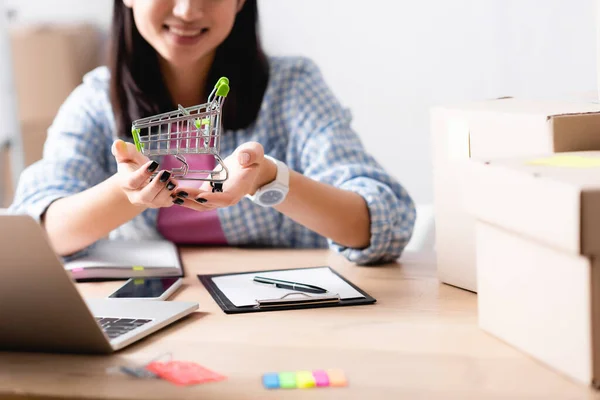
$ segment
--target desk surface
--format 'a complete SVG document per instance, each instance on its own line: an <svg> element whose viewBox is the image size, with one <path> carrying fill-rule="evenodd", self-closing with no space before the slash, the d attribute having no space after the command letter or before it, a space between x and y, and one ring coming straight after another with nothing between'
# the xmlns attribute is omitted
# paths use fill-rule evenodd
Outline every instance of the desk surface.
<svg viewBox="0 0 600 400"><path fill-rule="evenodd" d="M433 259L424 255L406 254L401 263L382 267L356 267L334 253L323 250L182 249L182 257L186 270L185 287L173 299L200 302L200 307L197 313L111 356L79 356L0 353L0 397L13 399L22 394L28 397L139 399L265 399L283 397L282 390L264 390L261 383L261 373L272 371L335 368L343 368L349 380L348 388L309 389L311 398L377 399L382 398L540 398L600 398L597 393L558 374L480 330L477 325L476 294L438 283ZM329 265L377 299L376 305L225 315L198 280L196 274L300 267ZM106 373L108 368L128 363L141 363L165 353L171 353L174 359L194 361L229 377L225 381L188 387L177 387L165 381L136 379L125 375ZM119 282L78 284L80 290L86 297L103 297L119 286ZM303 398L309 395L305 390L286 390L285 398Z"/></svg>

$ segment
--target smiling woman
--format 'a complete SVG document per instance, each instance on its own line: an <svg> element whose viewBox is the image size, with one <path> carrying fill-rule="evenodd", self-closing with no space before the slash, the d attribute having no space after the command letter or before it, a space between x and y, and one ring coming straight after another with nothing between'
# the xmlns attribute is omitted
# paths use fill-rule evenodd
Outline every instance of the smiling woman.
<svg viewBox="0 0 600 400"><path fill-rule="evenodd" d="M140 33L165 60L178 66L196 62L215 50L218 45L223 42L230 32L234 24L236 14L243 5L243 2L221 1L210 1L204 2L203 7L195 7L190 1L178 1L174 6L167 1L159 2L145 1L137 2L133 8L135 0L123 0L126 6L132 8L136 26ZM180 46L195 46L191 49L178 47Z"/></svg>
<svg viewBox="0 0 600 400"><path fill-rule="evenodd" d="M62 106L49 132L43 159L26 170L20 180L12 211L29 213L41 220L57 253L70 256L109 234L112 238L165 238L179 244L257 245L275 247L330 247L360 265L397 259L411 237L416 216L413 202L407 191L368 154L350 125L350 113L344 109L325 83L318 68L309 59L265 57L259 39L257 0L115 0L112 29L112 47L109 65L90 72ZM207 181L199 186L172 176L173 158L169 155L149 159L135 148L130 131L132 121L149 116L203 103L216 81L223 76L229 77L231 90L223 107L223 132L220 146L229 175L222 192L212 192ZM214 166L204 153L189 162L210 169Z"/></svg>

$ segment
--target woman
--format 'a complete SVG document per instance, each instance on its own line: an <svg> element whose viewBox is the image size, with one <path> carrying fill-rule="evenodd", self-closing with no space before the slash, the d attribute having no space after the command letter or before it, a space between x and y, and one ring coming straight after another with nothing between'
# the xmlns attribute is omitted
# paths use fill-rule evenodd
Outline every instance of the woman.
<svg viewBox="0 0 600 400"><path fill-rule="evenodd" d="M204 244L255 245L285 247L331 247L360 265L397 259L410 238L415 220L415 207L408 193L368 155L350 125L350 117L328 89L314 63L304 58L266 58L257 37L257 0L115 0L112 30L112 56L109 67L100 67L86 75L83 82L65 101L48 132L43 158L22 173L11 210L30 213L42 222L56 252L64 257L79 252L103 237L136 239L165 238L181 244ZM168 157L150 160L135 149L130 133L132 120L176 109L178 104L187 107L203 103L220 76L229 77L231 90L224 104L221 152L230 173L221 193L211 191L208 181L201 185L175 180L168 171L177 164ZM275 184L285 193L270 204L248 196L268 193ZM208 160L196 155L196 165L207 165Z"/></svg>

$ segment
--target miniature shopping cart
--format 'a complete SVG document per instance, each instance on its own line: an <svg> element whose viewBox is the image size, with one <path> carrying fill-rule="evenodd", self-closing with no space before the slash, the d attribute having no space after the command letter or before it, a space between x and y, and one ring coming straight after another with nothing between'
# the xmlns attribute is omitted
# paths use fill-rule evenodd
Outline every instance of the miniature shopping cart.
<svg viewBox="0 0 600 400"><path fill-rule="evenodd" d="M177 110L133 121L132 126L132 134L137 150L148 157L172 155L183 164L180 168L175 168L170 171L174 178L192 180L209 181L213 192L222 192L223 183L228 177L228 170L219 154L220 142L222 127L221 115L224 101L229 91L229 80L225 77L221 77L208 97L207 103L191 107L185 108L180 105ZM211 170L192 170L184 157L189 154L208 154L214 156L216 167Z"/></svg>

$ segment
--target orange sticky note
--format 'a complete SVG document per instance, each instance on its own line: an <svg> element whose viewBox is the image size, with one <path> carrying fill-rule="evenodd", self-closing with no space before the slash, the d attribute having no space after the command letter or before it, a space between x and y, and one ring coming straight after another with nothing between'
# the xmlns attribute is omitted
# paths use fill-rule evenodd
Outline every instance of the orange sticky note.
<svg viewBox="0 0 600 400"><path fill-rule="evenodd" d="M348 384L347 380L343 371L339 369L328 369L326 371L329 378L329 385L333 387L338 387L347 386Z"/></svg>

